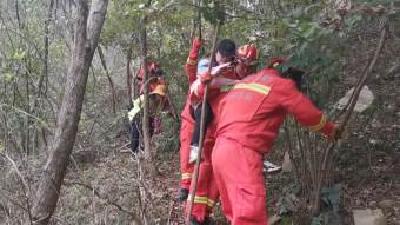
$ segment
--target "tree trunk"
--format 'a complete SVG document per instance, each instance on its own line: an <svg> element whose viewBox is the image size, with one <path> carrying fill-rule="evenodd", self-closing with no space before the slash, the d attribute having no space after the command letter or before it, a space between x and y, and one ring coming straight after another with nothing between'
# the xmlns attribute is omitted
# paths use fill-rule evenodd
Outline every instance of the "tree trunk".
<svg viewBox="0 0 400 225"><path fill-rule="evenodd" d="M112 104L113 113L115 116L116 112L116 94L115 90L114 83L109 73L107 66L105 57L102 51L102 49L100 45L99 45L97 49L98 49L99 56L101 61L101 63L106 73L107 78L110 85L111 90Z"/></svg>
<svg viewBox="0 0 400 225"><path fill-rule="evenodd" d="M126 74L127 72L127 86L128 92L127 90L128 98L128 106L129 108L133 107L133 102L132 104L133 96L132 92L133 90L132 86L133 84L133 76L130 68L132 57L132 46L131 44L128 48L127 59Z"/></svg>
<svg viewBox="0 0 400 225"><path fill-rule="evenodd" d="M64 95L59 112L57 126L52 144L50 146L50 152L42 175L39 182L33 205L33 216L34 224L39 225L47 225L50 219L53 214L58 200L62 182L66 173L68 161L73 148L74 142L78 128L88 75L88 71L92 61L95 49L98 43L102 26L104 22L108 3L108 0L94 0L91 4L92 8L89 16L88 1L86 0L75 1L78 8L75 24L74 44L71 63L68 72Z"/></svg>
<svg viewBox="0 0 400 225"><path fill-rule="evenodd" d="M38 87L38 98L40 99L42 96L42 94L46 96L48 88L48 57L49 51L48 53L49 45L49 26L52 19L52 13L54 6L54 0L50 0L47 17L45 23L45 27L44 48L44 64L43 71L40 77ZM43 84L45 81L45 85L44 90L42 90Z"/></svg>
<svg viewBox="0 0 400 225"><path fill-rule="evenodd" d="M149 112L148 93L147 82L148 78L147 63L147 36L146 25L147 19L146 15L144 15L141 20L141 29L140 33L141 55L141 63L142 67L144 70L144 74L143 79L145 83L144 91L143 118L142 123L143 135L145 150L145 157L150 161L152 160L151 147L150 143L149 124Z"/></svg>

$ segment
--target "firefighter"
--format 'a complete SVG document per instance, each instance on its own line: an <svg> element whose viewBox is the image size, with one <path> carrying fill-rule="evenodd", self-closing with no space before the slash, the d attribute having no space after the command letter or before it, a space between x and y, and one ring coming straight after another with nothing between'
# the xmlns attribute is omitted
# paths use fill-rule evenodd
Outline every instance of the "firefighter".
<svg viewBox="0 0 400 225"><path fill-rule="evenodd" d="M151 93L160 85L166 89L167 85L165 80L163 71L162 71L160 66L157 62L149 60L146 64L147 64L147 76L148 74L147 80L144 80L144 69L142 65L136 74L135 78L138 82L139 92L140 95L144 94L144 88L146 85L149 93ZM161 132L161 119L159 114L149 115L149 121L150 135L157 134ZM165 92L162 99L162 111L167 111L175 116L168 97ZM131 138L136 137L140 133L134 133L136 128L133 123L130 129ZM155 105L149 103L149 110L153 109Z"/></svg>
<svg viewBox="0 0 400 225"><path fill-rule="evenodd" d="M281 125L287 114L293 115L296 120L313 131L319 132L332 139L337 137L341 133L332 122L328 121L325 115L312 104L310 100L298 91L293 80L281 78L279 73L273 68L266 68L258 72L248 76L232 87L222 100L220 104L218 125L216 129L216 143L212 152L213 171L220 194L223 212L233 225L267 225L266 196L265 180L262 171L263 166L262 159L264 154L268 152L277 136Z"/></svg>
<svg viewBox="0 0 400 225"><path fill-rule="evenodd" d="M147 61L147 73L148 77L146 82L144 79L144 69L142 65L138 72L136 78L139 82L139 90L140 94L144 94L144 88L147 81L147 86L149 91L149 93L153 91L156 86L160 84L164 84L165 86L165 80L163 76L163 72L160 67L160 66L157 62L151 61Z"/></svg>
<svg viewBox="0 0 400 225"><path fill-rule="evenodd" d="M188 91L186 102L183 110L181 113L180 141L180 164L181 176L180 187L177 198L180 202L186 201L191 183L192 174L193 170L193 164L189 163L189 157L191 141L194 129L193 110L190 103L190 96ZM184 67L186 75L188 79L189 88L196 78L196 74L199 54L201 46L201 40L196 37L193 41L191 50L190 51L186 63Z"/></svg>
<svg viewBox="0 0 400 225"><path fill-rule="evenodd" d="M199 168L199 173L197 187L194 199L191 217L191 224L196 225L201 225L212 224L212 220L208 217L212 212L213 208L218 197L218 190L213 178L213 175L211 161L211 152L215 142L214 133L217 119L215 116L208 125L205 135L201 162ZM219 42L217 48L215 57L217 65L215 66L233 62L235 58L236 45L232 40L224 39ZM205 81L211 74L206 73L204 74L199 74L198 80L193 83L191 89L196 88L196 86L201 86L197 95L192 90L191 99L191 104L193 105L200 101L204 93L204 86L200 81ZM220 94L220 89L217 87L210 87L207 101L210 106L213 115L216 115ZM224 69L216 71L223 77L230 79L239 79L239 76L235 73L234 69L231 65L230 67L224 67ZM191 190L194 188L192 184L189 190L189 199L190 201ZM196 148L191 148L191 151L196 151ZM197 108L201 108L200 104Z"/></svg>
<svg viewBox="0 0 400 225"><path fill-rule="evenodd" d="M211 109L212 119L207 125L206 133L202 155L202 160L200 164L200 171L198 179L197 191L195 194L191 223L195 225L200 224L213 224L209 216L212 211L214 205L219 196L215 181L213 177L211 161L211 152L215 142L214 135L216 125L218 122L218 113L219 103L224 94L224 87L234 84L239 79L241 79L256 68L257 50L254 45L248 45L244 47L236 55L235 45L233 41L226 39L219 42L216 54L216 60L218 64L212 68L211 74L205 73L199 74L198 78L191 87L193 96L192 101L193 105L196 98L201 99L204 94L205 81L212 76L217 76L210 84L209 93L207 101ZM196 121L200 122L200 106L197 106ZM192 150L199 146L192 146ZM197 156L197 154L191 154L191 156ZM199 122L196 127L199 129ZM208 68L207 64L203 67ZM198 71L202 71L200 67ZM193 161L196 159L191 157Z"/></svg>
<svg viewBox="0 0 400 225"><path fill-rule="evenodd" d="M201 81L207 80L211 77L215 77L210 84L210 88L214 91L222 89L227 86L233 85L240 79L251 73L255 72L257 67L259 54L258 51L254 45L243 45L238 49L235 60L212 67L211 75L208 75L208 66L211 60L207 59L201 59L199 62L197 72L197 78L193 83L191 89L191 93L194 96L191 103L194 109L195 125L195 130L192 137L192 143L189 163L193 163L196 159L198 155L198 147L200 135L201 105L201 97L199 93L204 91L205 83ZM213 116L211 108L206 100L205 123L206 128L211 121ZM228 70L232 68L237 79L230 79L223 75ZM219 93L220 95L224 93Z"/></svg>

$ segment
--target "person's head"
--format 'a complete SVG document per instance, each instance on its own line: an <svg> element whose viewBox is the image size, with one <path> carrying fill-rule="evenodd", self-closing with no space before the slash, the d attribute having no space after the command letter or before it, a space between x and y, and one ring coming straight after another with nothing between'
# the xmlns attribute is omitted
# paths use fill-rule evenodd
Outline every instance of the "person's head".
<svg viewBox="0 0 400 225"><path fill-rule="evenodd" d="M157 62L151 61L147 61L147 73L149 77L161 77L163 73L163 72L160 67L160 66ZM138 77L142 79L144 76L144 69L142 65L139 71Z"/></svg>
<svg viewBox="0 0 400 225"><path fill-rule="evenodd" d="M302 91L304 88L304 84L305 80L304 79L305 71L301 69L294 67L288 67L285 72L284 70L281 75L286 78L290 79L294 81L298 90Z"/></svg>
<svg viewBox="0 0 400 225"><path fill-rule="evenodd" d="M239 47L237 51L237 58L239 63L236 65L235 70L241 79L245 77L250 74L255 73L259 62L259 52L255 45L251 44L252 45L244 45Z"/></svg>
<svg viewBox="0 0 400 225"><path fill-rule="evenodd" d="M224 39L219 42L219 43L216 50L216 54L215 56L216 62L220 64L232 61L233 59L234 61L236 51L236 47L235 42L229 39Z"/></svg>
<svg viewBox="0 0 400 225"><path fill-rule="evenodd" d="M197 72L197 74L202 74L208 71L208 69L210 61L208 58L202 58L204 59L200 59L198 63Z"/></svg>
<svg viewBox="0 0 400 225"><path fill-rule="evenodd" d="M160 95L158 96L164 97L166 94L166 85L162 84L158 84L160 85L155 86L154 90L149 94L151 94Z"/></svg>
<svg viewBox="0 0 400 225"><path fill-rule="evenodd" d="M151 104L152 105L158 107L162 102L166 94L166 85L162 84L158 84L160 85L155 86L154 90L149 93L149 97Z"/></svg>

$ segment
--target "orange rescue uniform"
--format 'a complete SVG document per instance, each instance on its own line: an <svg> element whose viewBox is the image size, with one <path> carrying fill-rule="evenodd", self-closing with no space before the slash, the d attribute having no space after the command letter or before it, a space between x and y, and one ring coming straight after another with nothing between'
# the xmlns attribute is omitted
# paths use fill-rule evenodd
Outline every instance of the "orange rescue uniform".
<svg viewBox="0 0 400 225"><path fill-rule="evenodd" d="M262 170L263 166L262 162L263 154L267 153L278 135L280 126L283 122L287 114L293 115L296 120L313 131L319 131L328 136L333 136L334 124L328 121L323 113L314 106L310 100L297 90L293 81L281 78L276 70L267 68L247 77L230 88L230 90L221 101L219 107L219 119L216 131L216 143L213 150L212 157L214 175L219 190L223 210L227 218L235 225L267 225L266 196L265 181Z"/></svg>

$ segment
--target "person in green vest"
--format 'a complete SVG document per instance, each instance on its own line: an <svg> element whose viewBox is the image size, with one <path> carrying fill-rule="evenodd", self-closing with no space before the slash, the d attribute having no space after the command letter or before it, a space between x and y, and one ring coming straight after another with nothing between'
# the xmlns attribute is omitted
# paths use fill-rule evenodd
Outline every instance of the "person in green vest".
<svg viewBox="0 0 400 225"><path fill-rule="evenodd" d="M144 94L142 94L133 101L133 105L132 109L128 113L128 117L130 125L130 129L131 151L135 155L139 152L142 134L141 130L144 101ZM166 106L166 85L162 84L158 84L149 94L149 128L150 138L155 132L155 131L160 129L159 124L155 124L156 119Z"/></svg>

